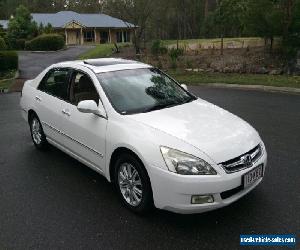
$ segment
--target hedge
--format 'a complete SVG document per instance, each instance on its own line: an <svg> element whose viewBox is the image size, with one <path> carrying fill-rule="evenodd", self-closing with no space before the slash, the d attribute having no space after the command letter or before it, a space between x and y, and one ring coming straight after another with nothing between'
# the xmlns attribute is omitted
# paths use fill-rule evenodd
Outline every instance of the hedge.
<svg viewBox="0 0 300 250"><path fill-rule="evenodd" d="M0 38L0 50L6 50L7 48L5 41L1 36Z"/></svg>
<svg viewBox="0 0 300 250"><path fill-rule="evenodd" d="M0 71L4 71L18 69L18 54L14 51L0 51Z"/></svg>
<svg viewBox="0 0 300 250"><path fill-rule="evenodd" d="M58 34L43 34L25 43L25 48L26 50L39 51L53 51L58 50L64 48L65 44L63 36L62 36Z"/></svg>

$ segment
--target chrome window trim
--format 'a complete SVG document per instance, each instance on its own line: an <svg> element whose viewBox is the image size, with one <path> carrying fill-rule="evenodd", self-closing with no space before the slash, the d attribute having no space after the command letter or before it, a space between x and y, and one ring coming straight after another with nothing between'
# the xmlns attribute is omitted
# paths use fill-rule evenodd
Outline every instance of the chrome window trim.
<svg viewBox="0 0 300 250"><path fill-rule="evenodd" d="M105 156L101 153L97 151L92 148L91 148L79 141L66 134L65 133L50 125L45 122L42 122L43 125L45 125L49 128L58 133L75 142L81 146L85 148L94 153L102 158Z"/></svg>

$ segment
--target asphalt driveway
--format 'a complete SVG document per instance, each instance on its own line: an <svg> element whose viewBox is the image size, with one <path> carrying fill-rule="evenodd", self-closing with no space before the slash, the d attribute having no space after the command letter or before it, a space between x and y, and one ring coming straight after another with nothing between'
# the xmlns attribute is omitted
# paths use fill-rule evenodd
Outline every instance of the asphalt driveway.
<svg viewBox="0 0 300 250"><path fill-rule="evenodd" d="M196 87L191 90L197 95L222 107L238 115L253 125L261 135L266 144L269 158L267 171L263 183L242 199L227 207L214 211L197 215L179 215L157 210L145 217L139 217L122 207L111 185L102 177L80 163L55 148L51 148L46 152L40 152L35 149L31 141L28 126L21 118L19 104L19 93L0 95L0 249L167 249L239 249L239 234L277 233L284 234L298 234L299 242L300 216L300 96L275 93Z"/></svg>
<svg viewBox="0 0 300 250"><path fill-rule="evenodd" d="M74 60L81 54L88 50L94 46L73 46L65 50L54 52L41 52L19 51L19 68L20 74L19 78L26 79L30 79L35 77L44 69L52 64L63 61Z"/></svg>

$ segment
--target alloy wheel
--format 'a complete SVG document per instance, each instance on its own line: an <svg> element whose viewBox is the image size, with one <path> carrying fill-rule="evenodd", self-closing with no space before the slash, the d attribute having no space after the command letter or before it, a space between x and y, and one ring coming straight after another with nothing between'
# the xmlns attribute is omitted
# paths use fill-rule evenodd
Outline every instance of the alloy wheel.
<svg viewBox="0 0 300 250"><path fill-rule="evenodd" d="M41 144L42 140L42 132L40 123L37 118L33 118L31 124L32 136L34 141L37 145Z"/></svg>
<svg viewBox="0 0 300 250"><path fill-rule="evenodd" d="M142 182L139 174L135 167L131 164L129 163L122 163L119 168L118 175L118 184L122 195L125 201L130 205L135 207L137 206L141 203L143 195L143 191Z"/></svg>

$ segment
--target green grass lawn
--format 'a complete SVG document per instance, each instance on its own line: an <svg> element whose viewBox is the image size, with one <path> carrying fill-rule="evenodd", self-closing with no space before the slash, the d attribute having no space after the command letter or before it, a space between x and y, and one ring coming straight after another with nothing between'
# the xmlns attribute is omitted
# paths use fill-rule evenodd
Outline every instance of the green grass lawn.
<svg viewBox="0 0 300 250"><path fill-rule="evenodd" d="M10 79L8 80L0 80L0 90L7 89L12 85L15 80L16 79Z"/></svg>
<svg viewBox="0 0 300 250"><path fill-rule="evenodd" d="M16 73L16 71L14 70L6 72L0 72L0 90L4 89L8 89L15 80L14 77Z"/></svg>
<svg viewBox="0 0 300 250"><path fill-rule="evenodd" d="M263 38L255 37L239 37L235 38L224 38L224 44L230 43L241 44L244 42L244 46L248 46L252 47L259 46L257 45L262 46L264 45L264 40ZM179 46L182 47L189 45L197 44L198 45L211 45L220 46L221 40L221 38L215 38L211 39L193 39L179 40ZM166 46L176 45L177 44L177 40L163 40L162 43ZM275 45L279 43L279 39L275 37Z"/></svg>
<svg viewBox="0 0 300 250"><path fill-rule="evenodd" d="M179 40L179 43L216 43L221 42L221 39L219 38L214 38L210 39L191 39ZM239 37L237 38L224 38L224 42L237 41L237 42L248 41L259 41L263 38L255 37ZM167 45L177 44L177 40L163 40L163 43Z"/></svg>
<svg viewBox="0 0 300 250"><path fill-rule="evenodd" d="M100 58L105 57L109 57L113 54L114 54L115 47L114 44L98 44L97 46L80 55L80 56L77 58L82 60L85 59ZM131 44L129 43L121 43L123 44L118 44L118 46L121 50L122 47L128 46Z"/></svg>
<svg viewBox="0 0 300 250"><path fill-rule="evenodd" d="M268 86L285 87L289 87L300 88L300 76L273 75L244 74L239 74L231 73L227 74L221 73L190 72L186 72L182 70L169 70L167 73L175 79L181 83L184 83L188 85L195 85L213 83L241 84L242 85L261 85Z"/></svg>

